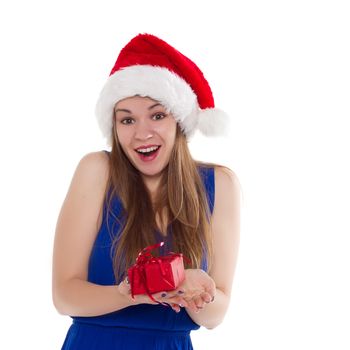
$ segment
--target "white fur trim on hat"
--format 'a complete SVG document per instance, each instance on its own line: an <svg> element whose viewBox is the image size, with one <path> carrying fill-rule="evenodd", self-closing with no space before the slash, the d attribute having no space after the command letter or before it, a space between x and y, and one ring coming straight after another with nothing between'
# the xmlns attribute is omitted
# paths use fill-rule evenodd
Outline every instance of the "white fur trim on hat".
<svg viewBox="0 0 350 350"><path fill-rule="evenodd" d="M199 109L196 95L191 88L181 77L165 68L157 67L149 65L137 65L128 67L119 70L109 77L100 94L95 110L99 126L104 136L111 146L112 134L114 107L117 102L123 99L137 95L151 98L161 103L172 114L186 136L192 135L196 128Z"/></svg>

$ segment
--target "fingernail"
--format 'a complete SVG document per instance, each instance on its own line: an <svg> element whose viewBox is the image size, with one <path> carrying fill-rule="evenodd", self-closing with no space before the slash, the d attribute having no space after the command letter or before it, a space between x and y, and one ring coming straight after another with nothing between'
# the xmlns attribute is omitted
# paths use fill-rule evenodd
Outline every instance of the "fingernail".
<svg viewBox="0 0 350 350"><path fill-rule="evenodd" d="M180 290L179 289L178 294L184 294L184 291Z"/></svg>
<svg viewBox="0 0 350 350"><path fill-rule="evenodd" d="M166 294L165 292L161 294L161 297L164 297L162 298L166 297L167 293Z"/></svg>
<svg viewBox="0 0 350 350"><path fill-rule="evenodd" d="M215 298L214 295L211 300L211 302L213 302Z"/></svg>

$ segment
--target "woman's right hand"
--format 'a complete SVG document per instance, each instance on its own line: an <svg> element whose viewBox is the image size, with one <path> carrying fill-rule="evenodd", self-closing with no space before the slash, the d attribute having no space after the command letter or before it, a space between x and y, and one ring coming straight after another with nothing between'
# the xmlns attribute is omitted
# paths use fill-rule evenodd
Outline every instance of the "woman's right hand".
<svg viewBox="0 0 350 350"><path fill-rule="evenodd" d="M183 297L177 293L167 292L166 291L157 293L151 295L157 301L161 303L165 303L170 305L174 311L179 312L181 307L187 307L188 305L187 301ZM154 301L146 294L136 295L132 299L131 292L131 288L127 277L117 286L119 292L126 297L127 297L131 304L144 304L142 303L157 305L158 303Z"/></svg>

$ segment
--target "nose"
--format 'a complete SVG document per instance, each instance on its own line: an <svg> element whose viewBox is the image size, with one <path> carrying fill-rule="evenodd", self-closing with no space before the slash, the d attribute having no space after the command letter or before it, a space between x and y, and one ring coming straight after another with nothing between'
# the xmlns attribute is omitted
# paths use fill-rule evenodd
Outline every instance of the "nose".
<svg viewBox="0 0 350 350"><path fill-rule="evenodd" d="M135 139L140 140L147 140L153 137L153 131L147 120L139 120L136 124L134 131L134 135Z"/></svg>

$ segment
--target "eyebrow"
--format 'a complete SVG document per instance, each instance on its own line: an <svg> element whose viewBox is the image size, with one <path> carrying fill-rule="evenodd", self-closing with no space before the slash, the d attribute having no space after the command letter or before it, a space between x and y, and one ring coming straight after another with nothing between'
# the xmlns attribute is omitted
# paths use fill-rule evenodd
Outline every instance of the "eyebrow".
<svg viewBox="0 0 350 350"><path fill-rule="evenodd" d="M115 113L120 112L132 113L130 110L126 109L115 109ZM148 106L148 110L150 110L158 106L163 106L159 103L156 103L154 104L149 107Z"/></svg>

